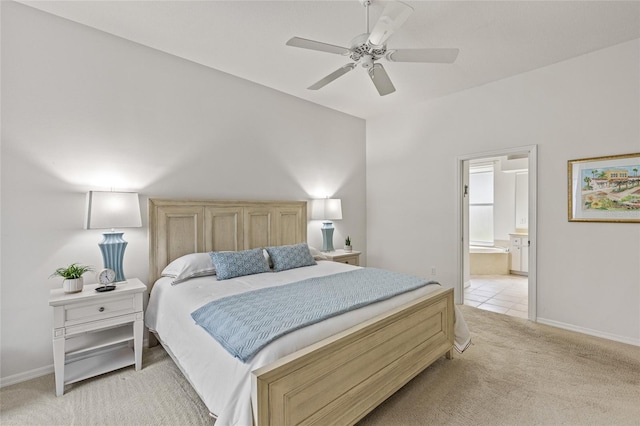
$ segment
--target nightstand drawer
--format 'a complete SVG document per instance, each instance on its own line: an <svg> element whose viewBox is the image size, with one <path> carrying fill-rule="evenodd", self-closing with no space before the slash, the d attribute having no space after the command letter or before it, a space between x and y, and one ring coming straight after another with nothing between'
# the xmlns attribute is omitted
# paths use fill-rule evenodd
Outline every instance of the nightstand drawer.
<svg viewBox="0 0 640 426"><path fill-rule="evenodd" d="M134 297L127 297L125 298L105 300L99 303L91 304L85 304L69 305L65 306L65 318L66 322L87 321L92 321L99 320L134 312L135 310Z"/></svg>
<svg viewBox="0 0 640 426"><path fill-rule="evenodd" d="M359 256L351 256L349 257L343 257L339 259L333 260L336 262L348 264L356 266L359 266Z"/></svg>

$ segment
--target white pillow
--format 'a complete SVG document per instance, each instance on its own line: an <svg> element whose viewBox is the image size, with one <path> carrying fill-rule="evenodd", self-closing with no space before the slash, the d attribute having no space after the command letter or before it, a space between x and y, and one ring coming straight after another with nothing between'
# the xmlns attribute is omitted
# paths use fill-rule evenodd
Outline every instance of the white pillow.
<svg viewBox="0 0 640 426"><path fill-rule="evenodd" d="M309 250L315 261L316 260L327 260L327 256L323 255L321 251L313 247L309 246Z"/></svg>
<svg viewBox="0 0 640 426"><path fill-rule="evenodd" d="M191 278L206 276L211 275L215 275L216 271L209 253L194 253L192 254L188 254L176 259L164 268L161 275L164 277L168 277L173 278L172 284L177 284L185 281Z"/></svg>
<svg viewBox="0 0 640 426"><path fill-rule="evenodd" d="M273 263L271 258L267 250L263 248L263 254L269 265L269 268L273 268Z"/></svg>

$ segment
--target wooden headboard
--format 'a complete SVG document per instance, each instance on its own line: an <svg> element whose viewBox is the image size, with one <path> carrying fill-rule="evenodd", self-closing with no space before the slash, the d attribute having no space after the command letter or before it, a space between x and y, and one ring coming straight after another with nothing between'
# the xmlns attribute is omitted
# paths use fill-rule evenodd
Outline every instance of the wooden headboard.
<svg viewBox="0 0 640 426"><path fill-rule="evenodd" d="M160 276L163 269L173 260L185 254L214 251L236 251L260 247L293 244L307 241L307 201L244 201L148 199L149 227L149 289Z"/></svg>

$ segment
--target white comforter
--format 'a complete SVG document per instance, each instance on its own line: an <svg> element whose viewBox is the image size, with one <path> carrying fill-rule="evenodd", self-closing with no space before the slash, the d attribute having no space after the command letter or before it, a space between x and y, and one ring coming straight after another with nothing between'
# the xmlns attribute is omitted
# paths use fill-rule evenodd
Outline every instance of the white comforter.
<svg viewBox="0 0 640 426"><path fill-rule="evenodd" d="M257 354L249 363L245 364L232 356L203 329L195 324L190 314L199 307L213 300L230 295L267 287L277 286L316 276L328 275L353 269L357 267L335 262L319 261L317 265L280 272L251 275L218 282L215 276L196 278L172 286L170 278L162 278L154 284L145 317L146 326L157 333L163 345L170 353L212 414L217 417L216 426L236 425L241 426L250 426L253 422L251 398L251 372L280 358L395 307L405 304L440 287L436 285L430 285L363 308L346 313L291 333L271 343ZM456 332L459 328L466 334L466 326L457 311Z"/></svg>

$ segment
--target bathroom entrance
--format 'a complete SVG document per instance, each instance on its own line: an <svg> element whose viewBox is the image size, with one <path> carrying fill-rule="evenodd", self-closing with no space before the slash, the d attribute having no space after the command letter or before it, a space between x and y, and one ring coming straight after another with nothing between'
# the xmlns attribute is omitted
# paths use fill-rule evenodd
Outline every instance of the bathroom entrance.
<svg viewBox="0 0 640 426"><path fill-rule="evenodd" d="M499 313L535 320L535 254L531 255L535 232L535 146L519 149L479 154L459 159L460 179L460 231L462 243L460 249L460 275L457 302Z"/></svg>

